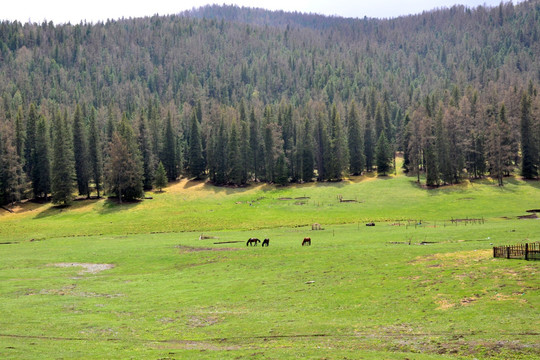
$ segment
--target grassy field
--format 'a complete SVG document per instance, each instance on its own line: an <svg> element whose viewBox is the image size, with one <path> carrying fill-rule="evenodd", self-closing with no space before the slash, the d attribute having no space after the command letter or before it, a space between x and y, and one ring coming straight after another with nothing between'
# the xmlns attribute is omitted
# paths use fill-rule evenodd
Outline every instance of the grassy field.
<svg viewBox="0 0 540 360"><path fill-rule="evenodd" d="M501 189L488 180L432 190L421 189L405 175L381 179L362 177L339 183L277 188L263 184L243 189L217 188L207 184L182 181L142 202L120 206L109 200L76 202L72 209L57 209L47 205L26 203L0 216L0 290L0 358L119 358L169 359L202 358L216 359L231 358L278 359L288 358L341 359L540 359L540 263L492 258L491 246L540 240L540 220L518 220L528 209L540 209L540 184L512 179ZM244 242L251 237L270 238L269 248L246 247ZM484 219L475 223L450 223L450 219ZM299 246L306 235L312 237L312 247ZM311 231L314 221L323 225L323 231ZM376 227L364 227L365 221L376 221ZM198 239L201 233L214 238ZM356 202L339 202L340 198Z"/></svg>

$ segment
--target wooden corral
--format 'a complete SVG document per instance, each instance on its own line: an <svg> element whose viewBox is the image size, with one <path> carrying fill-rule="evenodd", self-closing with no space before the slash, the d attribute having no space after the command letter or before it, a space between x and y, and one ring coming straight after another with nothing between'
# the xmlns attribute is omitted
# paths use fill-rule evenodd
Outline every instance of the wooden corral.
<svg viewBox="0 0 540 360"><path fill-rule="evenodd" d="M493 247L493 256L496 258L519 259L532 260L540 260L540 245L539 241L534 243L529 243L513 245Z"/></svg>

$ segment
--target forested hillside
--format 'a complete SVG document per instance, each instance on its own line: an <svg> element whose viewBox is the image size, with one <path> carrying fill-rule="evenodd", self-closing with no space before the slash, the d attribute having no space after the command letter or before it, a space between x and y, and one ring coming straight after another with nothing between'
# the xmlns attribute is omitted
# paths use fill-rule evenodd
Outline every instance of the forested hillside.
<svg viewBox="0 0 540 360"><path fill-rule="evenodd" d="M55 203L68 204L75 192L89 196L96 191L115 195L122 199L142 198L144 191L182 176L209 179L217 185L242 185L254 180L278 183L340 180L343 176L376 170L382 175L392 171L394 151L403 151L406 171L433 186L489 175L504 185L504 175L517 174L536 179L540 163L540 100L537 90L540 79L540 2L536 0L470 9L460 6L390 20L354 19L213 5L177 15L109 21L95 24L70 24L1 22L0 28L0 204L27 197L52 198Z"/></svg>

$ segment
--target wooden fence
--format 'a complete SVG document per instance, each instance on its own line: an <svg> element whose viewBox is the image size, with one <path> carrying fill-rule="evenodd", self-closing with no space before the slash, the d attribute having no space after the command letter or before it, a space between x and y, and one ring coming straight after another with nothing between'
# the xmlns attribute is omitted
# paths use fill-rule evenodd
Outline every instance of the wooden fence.
<svg viewBox="0 0 540 360"><path fill-rule="evenodd" d="M496 258L519 259L532 260L540 260L540 242L530 243L514 245L493 247L493 256Z"/></svg>

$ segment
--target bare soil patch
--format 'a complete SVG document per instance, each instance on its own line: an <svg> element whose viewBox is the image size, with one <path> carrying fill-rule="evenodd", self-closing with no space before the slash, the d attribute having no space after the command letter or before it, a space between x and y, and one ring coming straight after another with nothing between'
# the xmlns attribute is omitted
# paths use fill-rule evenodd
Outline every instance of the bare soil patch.
<svg viewBox="0 0 540 360"><path fill-rule="evenodd" d="M83 263L55 263L57 264L53 264L53 266L66 268L64 267L82 267L83 269L77 274L81 275L89 273L91 274L95 274L102 271L114 268L116 266L113 264L103 264Z"/></svg>
<svg viewBox="0 0 540 360"><path fill-rule="evenodd" d="M181 340L167 340L165 341L160 341L156 346L156 348L161 349L173 349L196 350L207 350L214 351L235 350L242 349L238 346L229 345L225 346L221 345L203 341Z"/></svg>
<svg viewBox="0 0 540 360"><path fill-rule="evenodd" d="M176 245L175 247L179 249L182 253L198 252L205 251L237 251L241 249L237 248L220 248L198 247L194 247L182 245Z"/></svg>

